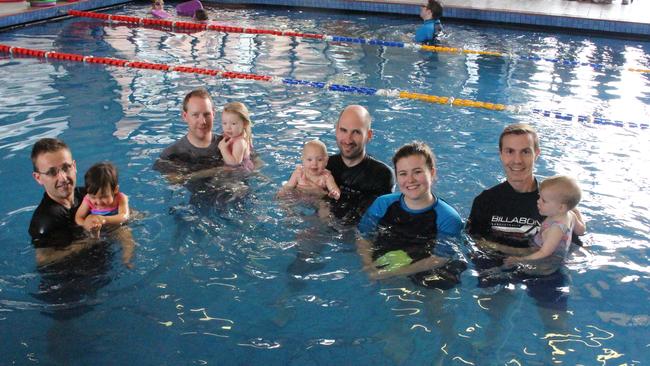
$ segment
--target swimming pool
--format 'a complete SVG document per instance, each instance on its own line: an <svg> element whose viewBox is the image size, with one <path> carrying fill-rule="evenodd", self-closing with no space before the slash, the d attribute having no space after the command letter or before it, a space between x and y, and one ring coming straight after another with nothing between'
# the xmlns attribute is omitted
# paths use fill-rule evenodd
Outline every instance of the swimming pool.
<svg viewBox="0 0 650 366"><path fill-rule="evenodd" d="M0 330L3 363L88 364L427 364L637 364L650 358L648 299L649 210L648 131L535 116L437 105L411 100L324 92L318 89L73 63L4 57L0 58L0 132L1 164L0 237L6 248L0 256ZM276 201L274 194L291 172L304 139L319 137L334 151L333 124L342 108L351 103L367 105L374 118L375 137L367 148L372 155L387 162L397 147L416 138L431 144L438 157L439 180L434 189L466 218L474 195L504 179L497 153L497 138L504 125L518 121L533 123L542 137L542 155L538 165L538 175L569 174L577 176L585 193L580 208L589 219L588 249L575 254L569 266L567 324L540 320L539 308L522 287L479 289L473 271L464 272L461 286L444 294L417 287L405 278L372 284L360 270L360 262L348 233L330 230L313 217L313 210ZM0 33L0 43L62 52L212 68L376 88L387 88L605 117L612 120L647 122L650 115L650 79L644 74L484 56L429 53L270 36L202 32L190 34L102 23L94 20L75 18ZM31 177L30 146L44 136L58 136L70 144L79 169L78 180L92 163L108 159L120 168L121 187L142 217L130 225L137 244L133 271L121 266L117 245L97 249L77 274L38 273L26 228L43 192ZM218 106L232 100L247 103L253 115L254 146L266 164L246 181L245 194L208 194L170 185L150 167L163 148L186 132L178 114L182 96L193 87L207 86ZM646 42L447 24L443 44L650 69L650 43ZM225 24L399 40L414 29L417 18L308 11L281 8L211 7L208 12ZM298 241L322 245L310 270L297 277L287 270L296 257ZM109 12L147 17L147 8L129 4Z"/></svg>

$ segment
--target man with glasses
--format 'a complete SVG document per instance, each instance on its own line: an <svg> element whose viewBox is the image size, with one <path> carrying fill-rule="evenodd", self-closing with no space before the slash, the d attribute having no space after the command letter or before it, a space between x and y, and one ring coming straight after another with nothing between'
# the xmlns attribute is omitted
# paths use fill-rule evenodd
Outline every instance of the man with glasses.
<svg viewBox="0 0 650 366"><path fill-rule="evenodd" d="M51 138L43 138L36 142L32 149L31 158L33 165L33 176L37 183L44 187L45 193L31 220L29 231L34 246L36 250L36 261L39 266L60 260L85 248L87 244L79 243L73 244L74 240L82 238L84 228L76 225L74 220L75 214L85 194L85 189L76 187L76 164L67 145L62 140ZM93 223L89 223L87 229L92 228Z"/></svg>

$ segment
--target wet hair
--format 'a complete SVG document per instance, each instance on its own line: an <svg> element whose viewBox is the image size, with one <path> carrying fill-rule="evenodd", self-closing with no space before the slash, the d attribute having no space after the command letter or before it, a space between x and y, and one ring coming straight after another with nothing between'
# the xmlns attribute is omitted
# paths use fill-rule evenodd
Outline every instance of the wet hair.
<svg viewBox="0 0 650 366"><path fill-rule="evenodd" d="M428 0L426 7L432 12L432 18L434 19L438 19L442 17L443 12L443 8L441 4L435 0Z"/></svg>
<svg viewBox="0 0 650 366"><path fill-rule="evenodd" d="M224 105L223 112L234 113L242 119L244 127L243 129L244 135L250 147L252 144L252 123L250 118L250 114L248 109L243 103L239 102L231 102Z"/></svg>
<svg viewBox="0 0 650 366"><path fill-rule="evenodd" d="M214 105L211 97L209 93L206 89L202 88L201 88L190 91L186 96L185 96L183 101L182 108L184 112L187 112L187 103L188 105L190 99L194 97L203 98L203 99L207 99L212 103L210 104Z"/></svg>
<svg viewBox="0 0 650 366"><path fill-rule="evenodd" d="M204 10L206 9L197 9L194 14L194 18L199 21L204 21L208 20L208 16L206 11Z"/></svg>
<svg viewBox="0 0 650 366"><path fill-rule="evenodd" d="M414 155L420 155L425 158L425 162L428 168L431 169L435 168L436 161L434 154L428 145L423 142L415 141L404 145L397 150L392 159L396 171L397 169L396 165L399 160Z"/></svg>
<svg viewBox="0 0 650 366"><path fill-rule="evenodd" d="M576 180L570 177L569 176L556 176L550 177L541 182L540 186L540 190L556 188L556 192L561 203L566 205L568 210L575 208L581 200L581 190Z"/></svg>
<svg viewBox="0 0 650 366"><path fill-rule="evenodd" d="M33 167L33 171L37 173L36 161L39 156L46 153L52 153L57 152L61 150L67 150L69 153L70 151L69 147L62 140L55 138L42 138L35 143L32 149L31 156Z"/></svg>
<svg viewBox="0 0 650 366"><path fill-rule="evenodd" d="M84 178L85 180L85 187L88 194L96 194L108 186L113 193L118 185L118 174L117 169L111 162L101 162L91 166L85 174Z"/></svg>
<svg viewBox="0 0 650 366"><path fill-rule="evenodd" d="M157 3L161 3L161 5L164 5L164 0L152 0L152 5L156 5Z"/></svg>
<svg viewBox="0 0 650 366"><path fill-rule="evenodd" d="M523 135L528 134L533 137L534 144L534 148L536 151L539 150L539 139L536 131L531 125L523 123L517 123L506 126L500 136L499 141L499 151L503 150L502 149L502 145L504 136L509 135Z"/></svg>
<svg viewBox="0 0 650 366"><path fill-rule="evenodd" d="M326 157L328 154L326 145L321 141L316 139L308 141L304 144L303 149L303 156L305 151L308 147L314 147L319 149Z"/></svg>

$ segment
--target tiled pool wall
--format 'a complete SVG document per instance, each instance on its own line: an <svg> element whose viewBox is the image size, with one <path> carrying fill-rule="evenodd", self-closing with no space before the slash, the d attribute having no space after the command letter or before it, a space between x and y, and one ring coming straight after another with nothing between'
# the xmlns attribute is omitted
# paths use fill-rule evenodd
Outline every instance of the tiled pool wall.
<svg viewBox="0 0 650 366"><path fill-rule="evenodd" d="M619 21L601 20L570 17L555 16L540 14L525 14L507 11L475 9L449 6L444 6L443 18L504 23L518 25L528 25L598 31L650 37L650 24ZM411 0L407 2L403 1L392 3L373 1L328 0L201 0L206 3L269 5L275 5L335 9L415 15L419 15L419 7L424 1Z"/></svg>
<svg viewBox="0 0 650 366"><path fill-rule="evenodd" d="M521 13L499 10L487 10L470 8L445 6L443 16L448 19L471 20L527 26L539 26L613 33L625 35L646 37L650 38L650 24L620 21L592 19L534 14ZM226 4L272 5L362 11L414 15L419 15L419 0L398 0L392 3L377 1L328 0L202 0L206 3ZM0 28L4 28L66 15L68 10L90 10L130 2L126 0L87 0L69 3L61 2L55 7L36 9L5 16L0 16Z"/></svg>

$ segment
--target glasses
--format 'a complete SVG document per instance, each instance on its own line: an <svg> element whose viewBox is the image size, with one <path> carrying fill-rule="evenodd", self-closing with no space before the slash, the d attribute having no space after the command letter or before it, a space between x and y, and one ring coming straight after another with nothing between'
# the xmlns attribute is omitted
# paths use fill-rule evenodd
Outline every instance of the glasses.
<svg viewBox="0 0 650 366"><path fill-rule="evenodd" d="M34 171L37 173L46 175L50 177L56 177L61 173L59 172L64 172L65 174L69 174L74 167L74 165L72 164L65 163L60 167L52 167L46 171L44 172L39 171L35 169Z"/></svg>

